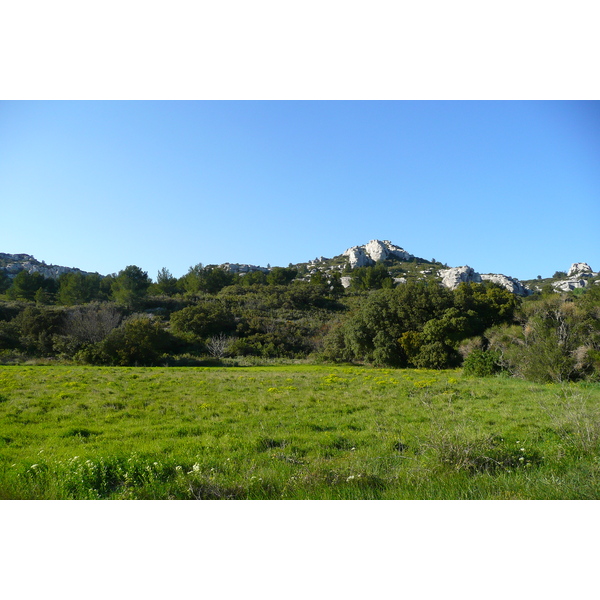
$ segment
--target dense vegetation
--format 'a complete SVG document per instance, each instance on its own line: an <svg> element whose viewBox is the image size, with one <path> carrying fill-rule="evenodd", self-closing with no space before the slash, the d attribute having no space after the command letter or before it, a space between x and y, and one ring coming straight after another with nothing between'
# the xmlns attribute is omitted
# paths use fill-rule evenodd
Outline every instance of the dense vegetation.
<svg viewBox="0 0 600 600"><path fill-rule="evenodd" d="M218 267L199 264L178 280L163 268L154 283L140 267L130 265L117 274L105 277L68 272L56 280L22 271L10 281L5 275L0 282L0 361L6 364L45 360L109 366L231 364L245 364L272 359L309 359L313 362L346 362L378 366L444 369L463 365L467 374L486 375L500 371L539 382L600 378L600 285L559 295L549 290L524 300L493 284L463 284L453 292L433 281L411 279L395 287L386 264L360 268L345 274L353 276L349 289L343 289L340 276L318 271L309 276L292 267L253 272L241 277Z"/></svg>
<svg viewBox="0 0 600 600"><path fill-rule="evenodd" d="M394 268L405 282L396 285L387 264L344 272L353 281L344 289L340 275L289 267L239 276L213 266L196 265L178 279L162 268L154 282L136 265L108 277L70 272L56 280L22 272L12 279L0 277L0 463L0 498L599 498L600 285L558 295L549 288L524 300L493 284L463 284L453 291L444 288L417 263Z"/></svg>
<svg viewBox="0 0 600 600"><path fill-rule="evenodd" d="M302 365L242 368L95 367L71 365L0 367L0 499L131 499L584 499L600 499L600 386L591 383L537 384L511 377L469 379L458 371L376 369L371 367Z"/></svg>

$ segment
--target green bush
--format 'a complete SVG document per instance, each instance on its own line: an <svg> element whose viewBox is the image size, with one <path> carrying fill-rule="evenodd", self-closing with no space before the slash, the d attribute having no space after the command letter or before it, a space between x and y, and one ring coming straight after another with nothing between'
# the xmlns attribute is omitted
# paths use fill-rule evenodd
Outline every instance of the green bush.
<svg viewBox="0 0 600 600"><path fill-rule="evenodd" d="M173 331L190 339L190 341L201 341L211 336L217 335L221 333L234 333L236 324L233 314L225 307L224 303L218 300L213 301L205 301L183 309L172 314L170 321Z"/></svg>
<svg viewBox="0 0 600 600"><path fill-rule="evenodd" d="M131 319L113 331L101 342L90 347L79 353L78 357L86 362L90 362L94 364L109 364L119 366L132 366L139 365L148 366L157 365L162 355L170 349L171 336L162 327L159 323L144 316L139 316Z"/></svg>
<svg viewBox="0 0 600 600"><path fill-rule="evenodd" d="M496 351L485 351L479 348L475 348L465 359L463 365L463 373L468 376L481 377L491 376L501 370L499 363L500 353Z"/></svg>

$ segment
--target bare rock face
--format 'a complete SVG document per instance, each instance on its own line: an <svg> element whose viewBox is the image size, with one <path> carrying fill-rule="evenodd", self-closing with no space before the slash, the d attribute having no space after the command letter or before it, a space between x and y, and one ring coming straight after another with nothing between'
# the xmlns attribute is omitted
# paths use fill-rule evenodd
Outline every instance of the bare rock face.
<svg viewBox="0 0 600 600"><path fill-rule="evenodd" d="M59 276L66 273L80 273L86 275L89 273L76 268L53 265L48 265L35 259L33 256L26 254L12 254L0 253L0 261L6 266L0 266L0 269L4 270L11 280L21 271L25 271L31 274L35 273L39 273L46 278L58 279Z"/></svg>
<svg viewBox="0 0 600 600"><path fill-rule="evenodd" d="M583 277L590 277L594 275L594 274L591 268L588 264L583 262L584 263L573 263L570 268L568 274L569 278L576 276Z"/></svg>
<svg viewBox="0 0 600 600"><path fill-rule="evenodd" d="M352 247L345 251L343 255L348 257L351 268L370 266L379 261L394 257L405 261L410 260L413 256L400 247L393 244L389 241L372 240L365 245Z"/></svg>
<svg viewBox="0 0 600 600"><path fill-rule="evenodd" d="M560 292L565 292L580 288L584 288L589 284L586 280L576 276L568 279L559 281L552 283L553 291Z"/></svg>
<svg viewBox="0 0 600 600"><path fill-rule="evenodd" d="M490 281L499 285L514 294L520 296L529 296L535 292L523 284L517 279L500 274L482 274L480 278L484 281Z"/></svg>
<svg viewBox="0 0 600 600"><path fill-rule="evenodd" d="M442 278L442 285L452 290L456 289L463 282L467 283L471 282L480 283L482 280L480 275L474 271L474 269L468 266L462 266L441 270L439 273Z"/></svg>
<svg viewBox="0 0 600 600"><path fill-rule="evenodd" d="M364 247L357 246L346 250L343 255L348 257L350 266L352 269L369 265L371 262L364 249Z"/></svg>
<svg viewBox="0 0 600 600"><path fill-rule="evenodd" d="M241 275L244 275L251 272L260 271L266 274L270 272L269 268L252 265L235 263L225 263L220 265L220 269L221 268L229 272Z"/></svg>
<svg viewBox="0 0 600 600"><path fill-rule="evenodd" d="M485 274L481 275L468 266L462 266L443 270L439 273L442 278L442 285L452 290L456 289L462 283L480 283L484 281L489 281L497 284L514 294L521 296L527 296L533 294L533 291L528 288L517 279L500 274Z"/></svg>

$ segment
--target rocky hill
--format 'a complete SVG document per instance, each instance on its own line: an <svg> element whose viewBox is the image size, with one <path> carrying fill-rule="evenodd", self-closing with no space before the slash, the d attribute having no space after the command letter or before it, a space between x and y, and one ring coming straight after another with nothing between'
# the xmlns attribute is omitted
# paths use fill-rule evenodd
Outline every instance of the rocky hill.
<svg viewBox="0 0 600 600"><path fill-rule="evenodd" d="M366 244L349 248L339 255L332 258L319 257L309 261L291 266L298 270L298 278L307 280L318 271L326 275L337 273L342 274L342 285L349 287L353 269L384 263L397 286L410 281L422 281L433 280L450 289L456 289L461 282L472 282L493 281L518 296L527 296L541 290L549 284L556 293L584 288L594 284L600 284L600 274L583 262L573 264L568 272L557 272L549 278L524 281L502 274L480 274L469 266L450 267L433 259L429 260L417 257L389 241L371 240ZM57 279L61 274L73 272L87 274L78 268L50 265L27 254L10 254L0 253L0 271L4 271L11 279L24 270L30 273L40 272L44 277ZM255 271L269 272L272 268L245 264L225 263L219 267L242 276Z"/></svg>
<svg viewBox="0 0 600 600"><path fill-rule="evenodd" d="M350 286L351 272L355 268L374 265L380 261L386 265L396 284L401 284L411 280L436 280L449 289L456 289L461 282L474 282L491 281L520 296L528 296L542 289L546 285L550 284L557 293L586 287L596 283L600 284L600 274L596 272L586 263L574 263L568 273L557 272L553 277L522 282L510 276L495 273L481 274L468 265L450 268L434 259L428 260L417 257L389 241L372 240L366 244L349 248L340 255L330 259L322 257L294 266L307 276L319 271L326 273L343 272L342 282L345 287Z"/></svg>
<svg viewBox="0 0 600 600"><path fill-rule="evenodd" d="M26 271L29 273L39 273L48 278L56 279L63 273L75 272L85 274L89 274L77 268L68 267L53 265L48 265L43 261L39 261L31 255L25 254L14 254L0 253L0 270L3 270L12 280L20 271Z"/></svg>

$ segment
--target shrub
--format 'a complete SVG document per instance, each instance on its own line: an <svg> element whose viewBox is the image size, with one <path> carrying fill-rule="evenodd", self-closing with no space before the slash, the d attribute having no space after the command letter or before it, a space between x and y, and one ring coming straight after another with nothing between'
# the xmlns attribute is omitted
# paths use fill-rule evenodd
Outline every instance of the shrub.
<svg viewBox="0 0 600 600"><path fill-rule="evenodd" d="M483 377L490 376L501 370L499 363L500 353L492 350L485 351L480 348L475 348L465 359L463 365L463 373L468 376Z"/></svg>
<svg viewBox="0 0 600 600"><path fill-rule="evenodd" d="M113 330L103 341L83 351L79 356L83 360L97 364L109 364L121 366L143 365L148 366L156 365L163 354L168 351L170 345L171 337L161 326L158 322L144 316L135 316L118 328Z"/></svg>
<svg viewBox="0 0 600 600"><path fill-rule="evenodd" d="M172 328L175 333L183 335L194 341L203 340L208 337L225 333L232 333L235 331L236 323L233 315L225 306L223 302L217 300L213 301L205 301L183 309L172 314L170 321Z"/></svg>
<svg viewBox="0 0 600 600"><path fill-rule="evenodd" d="M61 311L35 306L29 306L12 321L18 328L20 335L20 346L24 348L27 352L40 356L49 356L54 354L53 345L53 335L58 332L62 317Z"/></svg>

